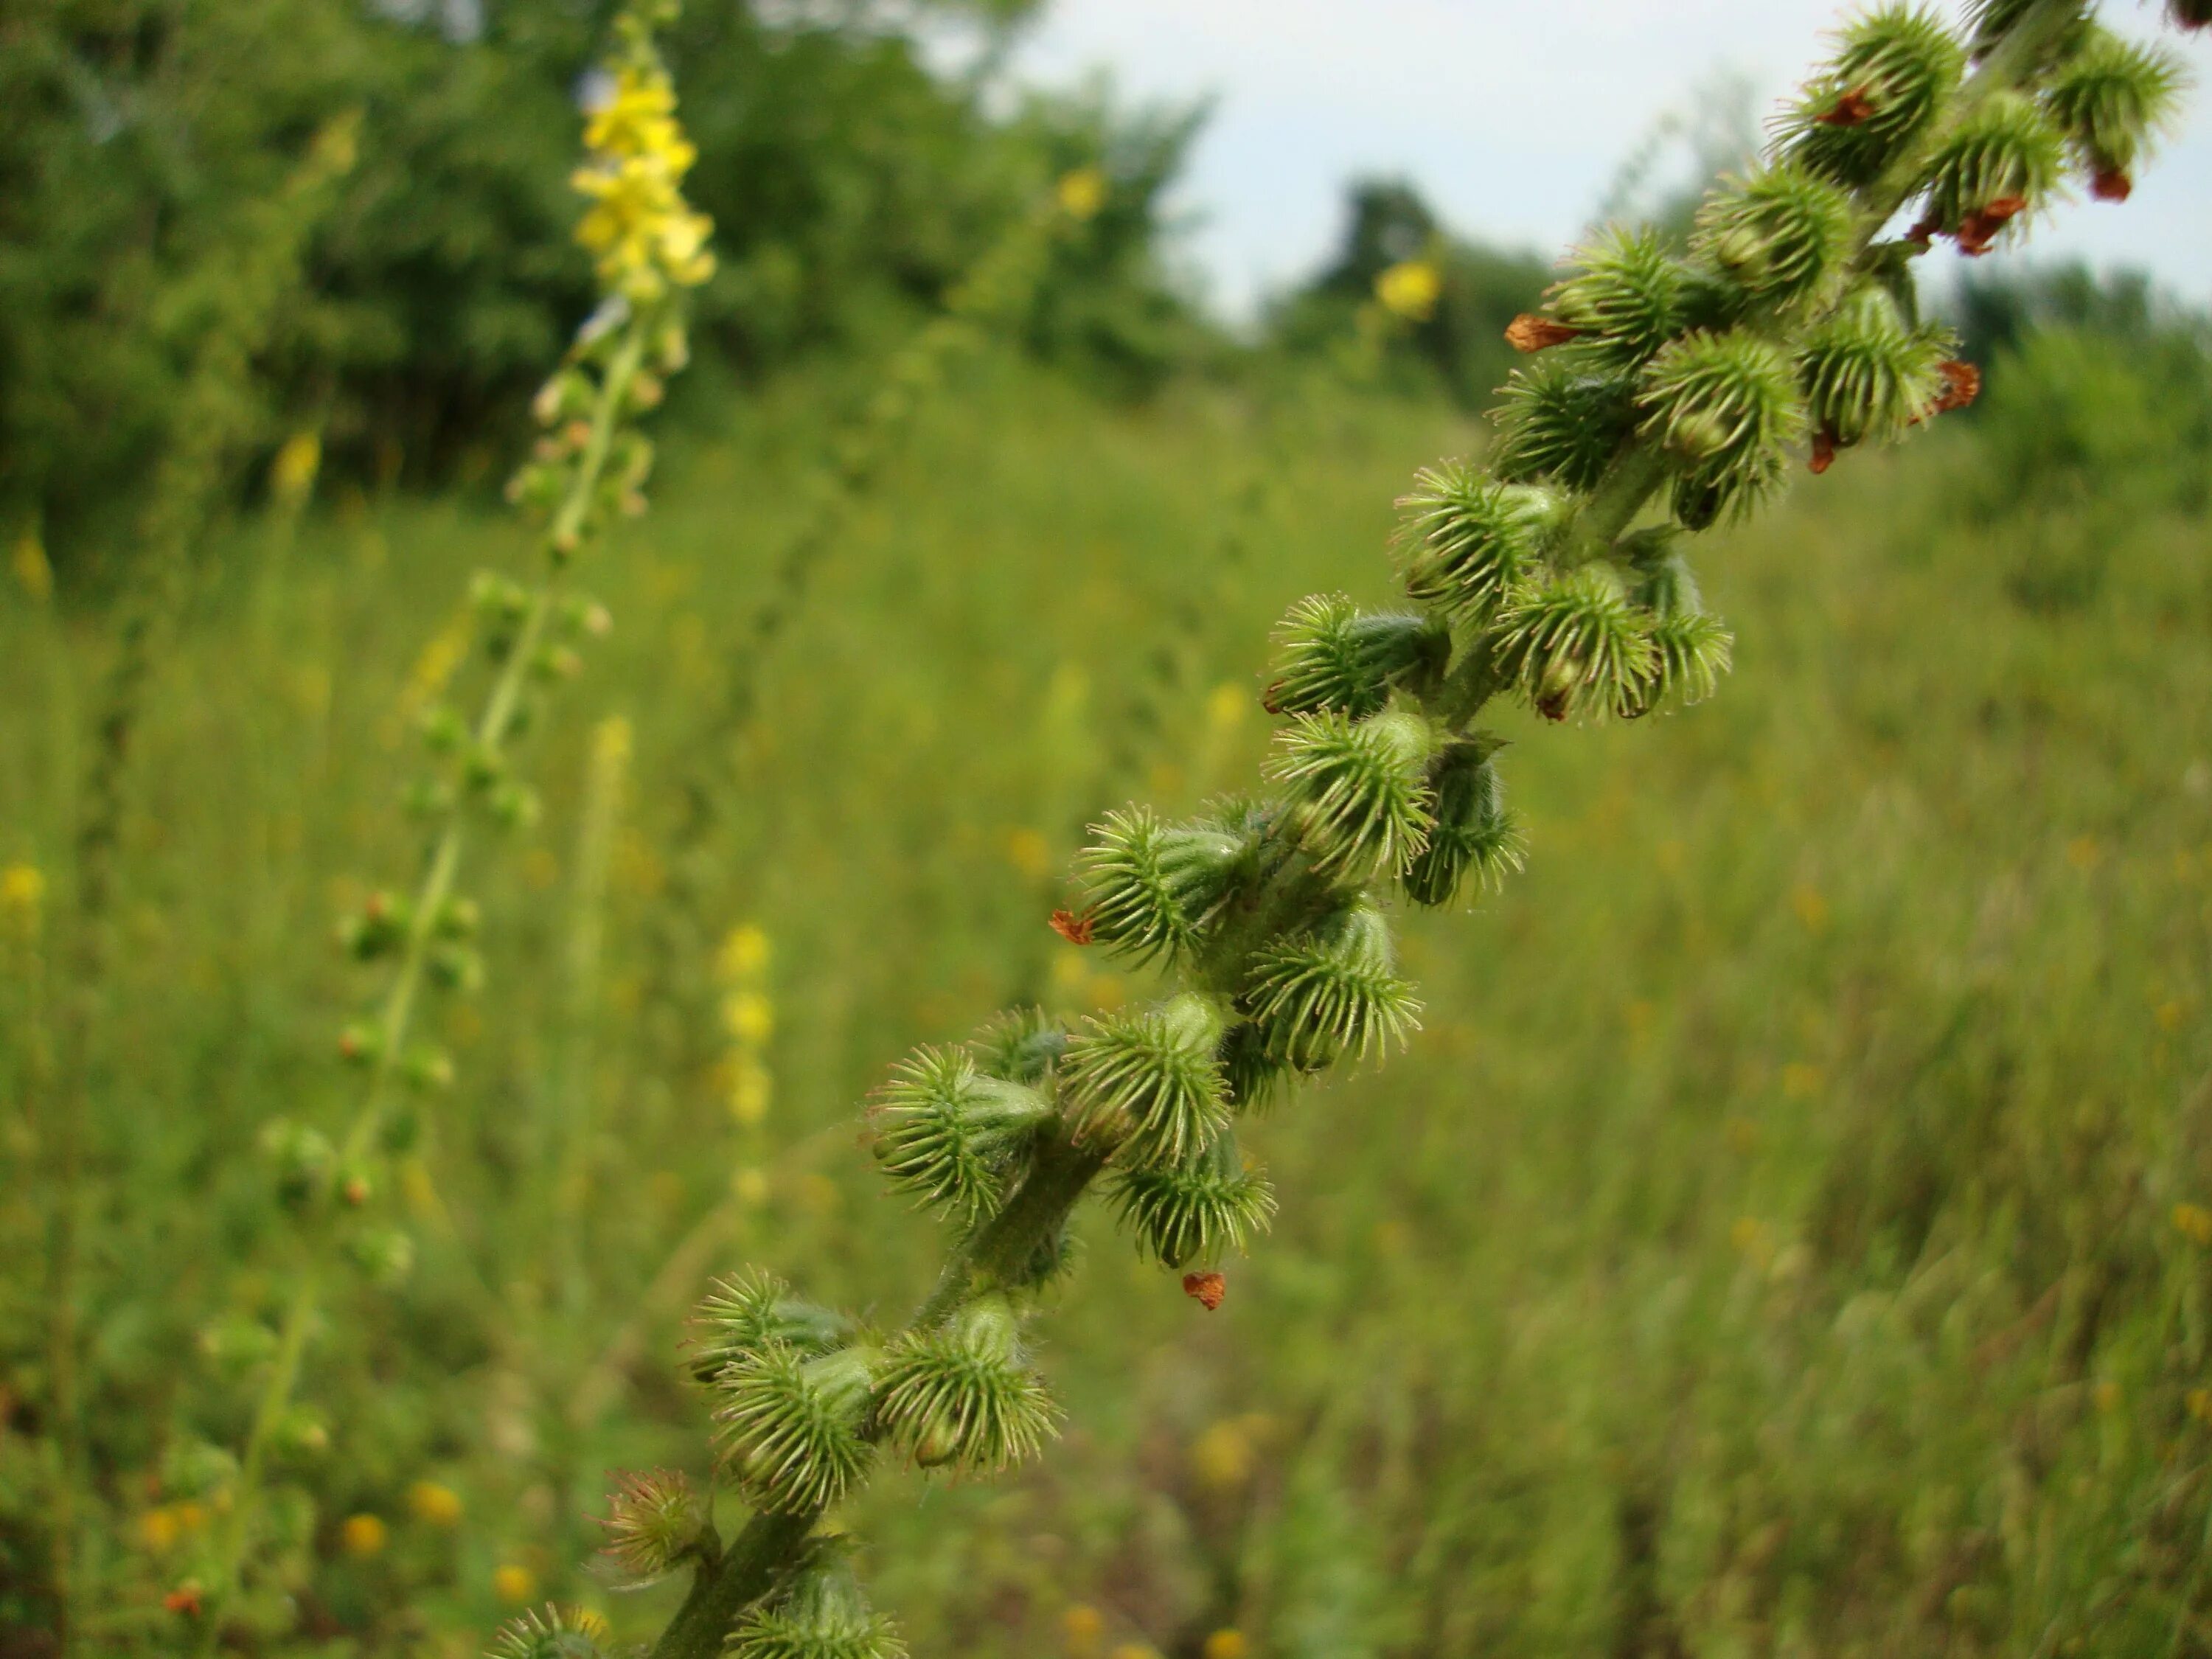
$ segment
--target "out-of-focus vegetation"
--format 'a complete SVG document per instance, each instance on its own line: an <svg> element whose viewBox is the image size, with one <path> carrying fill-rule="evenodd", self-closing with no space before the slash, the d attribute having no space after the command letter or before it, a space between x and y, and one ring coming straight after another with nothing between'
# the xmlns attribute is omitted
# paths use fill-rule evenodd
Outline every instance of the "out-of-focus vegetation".
<svg viewBox="0 0 2212 1659"><path fill-rule="evenodd" d="M1074 1431L1019 1482L927 1491L890 1481L862 1516L880 1595L924 1653L1337 1656L2212 1650L2212 358L2202 323L2126 283L2072 275L1966 286L1957 303L1989 389L1900 458L1848 456L1708 564L1738 671L1700 708L1567 744L1516 750L1535 857L1481 914L1412 926L1429 1027L1407 1057L1255 1130L1285 1211L1210 1318L1093 1222L1079 1289L1044 1328ZM278 1474L277 1571L297 1614L272 1650L463 1655L515 1607L557 1595L641 1638L665 1618L669 1589L617 1595L592 1559L609 1471L696 1458L699 1401L670 1379L683 1312L709 1273L744 1260L800 1272L823 1297L896 1294L896 1318L934 1260L931 1231L886 1205L849 1144L886 1061L1018 996L1114 1006L1147 990L1044 927L1079 824L1141 792L1175 811L1249 773L1263 744L1259 641L1289 600L1317 588L1380 598L1391 498L1416 465L1484 441L1458 408L1503 377L1487 333L1548 276L1454 238L1402 191L1364 189L1341 258L1285 301L1267 349L1240 364L1175 297L1158 242L1160 191L1187 129L1044 106L988 120L896 31L763 23L739 9L696 13L676 46L701 149L695 193L721 220L724 264L655 511L592 574L620 612L532 759L544 813L485 874L490 990L440 1009L457 1066L406 1157L399 1206L416 1242L403 1284L346 1290L316 1332L308 1361L328 1441L289 1447ZM514 563L525 534L467 487L566 333L589 266L568 249L570 88L595 21L525 8L409 21L295 1L187 9L60 3L0 19L0 428L15 549L0 609L0 1653L52 1653L46 1206L78 798L112 614L94 595L51 587L47 552L107 548L128 595L133 482L164 452L243 206L293 176L336 102L359 104L362 158L234 388L229 498L250 503L200 547L152 675L112 856L112 959L80 1127L88 1200L80 1303L92 1541L79 1571L108 1588L75 1634L85 1653L159 1652L191 1638L177 1597L225 1504L243 1336L274 1312L287 1225L252 1147L270 1115L341 1118L349 1079L330 1063L338 1024L364 993L332 921L403 863L412 727L426 708L492 671L467 654L460 578ZM743 665L780 559L821 512L793 482L850 440L850 416L904 325L1072 167L1103 158L1114 187L1034 305L881 457L769 656ZM1334 377L1385 270L1434 261L1434 310L1380 343L1380 374ZM675 869L685 780L716 768L735 808ZM286 432L327 430L334 462L290 448L264 505L258 463Z"/></svg>

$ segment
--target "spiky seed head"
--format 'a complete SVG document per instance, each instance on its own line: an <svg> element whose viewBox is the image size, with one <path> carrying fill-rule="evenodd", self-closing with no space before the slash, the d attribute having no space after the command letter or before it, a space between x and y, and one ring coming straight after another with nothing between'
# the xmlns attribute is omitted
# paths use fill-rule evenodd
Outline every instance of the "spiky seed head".
<svg viewBox="0 0 2212 1659"><path fill-rule="evenodd" d="M1541 487L1500 483L1462 463L1450 462L1419 472L1414 490L1400 501L1401 519L1398 535L1406 591L1413 600L1449 617L1480 624L1488 619L1544 551L1566 518L1567 502L1559 493Z"/></svg>
<svg viewBox="0 0 2212 1659"><path fill-rule="evenodd" d="M1415 902L1431 907L1448 905L1465 885L1482 893L1501 888L1506 876L1522 868L1525 848L1519 829L1504 804L1502 783L1492 758L1494 743L1487 739L1462 739L1450 744L1432 765L1429 785L1436 802L1435 822L1427 848L1406 871L1402 885Z"/></svg>
<svg viewBox="0 0 2212 1659"><path fill-rule="evenodd" d="M922 1468L954 1467L967 1472L996 1472L1034 1455L1055 1430L1059 1413L1023 1352L1016 1316L1005 1297L993 1295L969 1304L938 1328L903 1337L890 1350L878 1380L878 1422L888 1439Z"/></svg>
<svg viewBox="0 0 2212 1659"><path fill-rule="evenodd" d="M1692 704L1709 697L1732 665L1733 636L1716 616L1690 611L1678 611L1656 619L1650 627L1655 665L1643 708L1647 711L1670 699Z"/></svg>
<svg viewBox="0 0 2212 1659"><path fill-rule="evenodd" d="M1647 431L1663 446L1674 473L1673 504L1678 519L1691 530L1705 528L1724 514L1741 516L1781 483L1786 472L1788 447L1802 435L1806 421L1792 364L1778 345L1746 330L1692 333L1672 343L1646 368L1641 396Z"/></svg>
<svg viewBox="0 0 2212 1659"><path fill-rule="evenodd" d="M717 1378L717 1442L726 1469L750 1502L763 1510L782 1513L802 1513L837 1502L866 1469L872 1451L863 1434L878 1350L855 1346L812 1358L791 1347L773 1346L732 1362Z"/></svg>
<svg viewBox="0 0 2212 1659"><path fill-rule="evenodd" d="M1267 763L1267 775L1285 785L1294 810L1298 841L1325 875L1358 880L1401 872L1425 846L1431 814L1425 785L1425 767L1436 744L1436 733L1427 722L1409 713L1391 713L1358 723L1334 714L1295 717Z"/></svg>
<svg viewBox="0 0 2212 1659"><path fill-rule="evenodd" d="M1212 1264L1227 1249L1242 1251L1249 1235L1267 1230L1277 1205L1265 1176L1248 1167L1231 1133L1224 1132L1198 1156L1163 1168L1125 1172L1118 1177L1110 1194L1124 1224L1136 1234L1139 1247L1170 1268L1181 1268L1194 1261Z"/></svg>
<svg viewBox="0 0 2212 1659"><path fill-rule="evenodd" d="M723 1652L732 1659L903 1659L907 1650L893 1621L872 1609L853 1573L843 1549L819 1543L788 1589L747 1611L731 1632Z"/></svg>
<svg viewBox="0 0 2212 1659"><path fill-rule="evenodd" d="M893 1183L971 1220L995 1206L1009 1171L1053 1109L1044 1096L1030 1086L981 1073L966 1049L939 1047L921 1048L895 1069L872 1111L874 1156Z"/></svg>
<svg viewBox="0 0 2212 1659"><path fill-rule="evenodd" d="M1276 653L1265 704L1276 714L1310 714L1334 710L1360 720L1382 712L1396 684L1432 680L1440 675L1450 655L1450 635L1443 623L1418 614L1363 612L1348 597L1316 594L1299 601L1276 630Z"/></svg>
<svg viewBox="0 0 2212 1659"><path fill-rule="evenodd" d="M849 1337L850 1323L840 1314L795 1297L783 1280L758 1269L716 1280L695 1312L689 1344L692 1374L702 1382L712 1382L728 1364L772 1345L809 1355L827 1353Z"/></svg>
<svg viewBox="0 0 2212 1659"><path fill-rule="evenodd" d="M1125 1168L1171 1162L1208 1140L1225 1125L1229 1115L1215 1050L1224 1024L1219 1011L1202 998L1183 994L1155 1008L1093 1017L1072 1041L1060 1068L1062 1101L1073 1137L1111 1147Z"/></svg>
<svg viewBox="0 0 2212 1659"><path fill-rule="evenodd" d="M1573 255L1571 273L1549 291L1549 310L1560 323L1580 331L1577 350L1613 367L1633 369L1686 325L1685 271L1656 229L1643 226L1633 229L1610 228Z"/></svg>
<svg viewBox="0 0 2212 1659"><path fill-rule="evenodd" d="M2045 94L2045 106L2072 147L2081 167L2109 194L2124 193L2130 177L2148 145L2169 128L2179 112L2179 96L2189 78L2181 58L2168 47L2130 43L2101 27L2092 25L2080 46L2058 69Z"/></svg>
<svg viewBox="0 0 2212 1659"><path fill-rule="evenodd" d="M2043 0L1975 0L1969 11L1968 35L1974 60L1984 58L2035 12L2041 9ZM2045 62L2063 58L2073 50L2089 25L2089 0L2070 0L2069 9L2074 15L2046 51Z"/></svg>
<svg viewBox="0 0 2212 1659"><path fill-rule="evenodd" d="M1248 841L1214 828L1164 825L1149 808L1139 806L1112 812L1092 831L1093 840L1079 860L1085 915L1095 938L1121 955L1142 962L1164 957L1173 959L1188 951L1233 890L1249 852Z"/></svg>
<svg viewBox="0 0 2212 1659"><path fill-rule="evenodd" d="M1264 1034L1248 1021L1232 1026L1218 1050L1227 1097L1237 1113L1248 1115L1262 1111L1273 1103L1281 1087L1299 1077L1283 1057L1269 1051Z"/></svg>
<svg viewBox="0 0 2212 1659"><path fill-rule="evenodd" d="M1736 282L1748 295L1761 302L1788 302L1820 292L1839 270L1849 251L1856 216L1850 198L1842 188L1801 167L1784 161L1721 188L1702 207L1692 241L1693 252Z"/></svg>
<svg viewBox="0 0 2212 1659"><path fill-rule="evenodd" d="M1922 228L1958 237L1967 252L1980 252L2000 230L2024 222L2023 217L2057 188L2064 168L2064 135L2032 100L2016 92L2001 91L1983 100L1939 145L1926 167Z"/></svg>
<svg viewBox="0 0 2212 1659"><path fill-rule="evenodd" d="M1932 326L1908 329L1889 294L1870 284L1856 292L1808 338L1798 356L1798 374L1810 424L1838 446L1896 440L1915 422L1925 418L1942 388L1942 364L1953 355L1956 342L1947 330Z"/></svg>
<svg viewBox="0 0 2212 1659"><path fill-rule="evenodd" d="M1782 143L1790 158L1815 173L1854 188L1873 183L1905 146L1917 138L1964 76L1964 47L1937 15L1918 4L1887 4L1856 17L1842 28L1835 58L1780 121Z"/></svg>
<svg viewBox="0 0 2212 1659"><path fill-rule="evenodd" d="M1500 669L1545 718L1601 720L1636 709L1654 661L1647 619L1630 603L1619 574L1607 566L1588 564L1539 587L1532 587L1500 617L1492 653Z"/></svg>
<svg viewBox="0 0 2212 1659"><path fill-rule="evenodd" d="M1549 481L1574 492L1594 487L1634 425L1632 378L1562 354L1544 356L1511 374L1492 416L1499 434L1488 459L1497 477L1513 483Z"/></svg>
<svg viewBox="0 0 2212 1659"><path fill-rule="evenodd" d="M682 1472L623 1473L610 1498L610 1513L602 1522L608 1540L602 1551L628 1579L640 1584L659 1579L699 1550L709 1535L707 1508Z"/></svg>
<svg viewBox="0 0 2212 1659"><path fill-rule="evenodd" d="M501 1627L487 1652L487 1659L598 1659L603 1642L610 1632L606 1620L592 1611L547 1604L543 1608L526 1611Z"/></svg>
<svg viewBox="0 0 2212 1659"><path fill-rule="evenodd" d="M1420 1006L1409 984L1394 973L1395 957L1388 920L1374 905L1364 902L1340 914L1309 934L1272 945L1257 955L1242 1001L1269 1047L1296 1071L1320 1071L1348 1053L1361 1058L1402 1043L1417 1022Z"/></svg>
<svg viewBox="0 0 2212 1659"><path fill-rule="evenodd" d="M1006 1080L1035 1085L1048 1081L1069 1038L1066 1028L1039 1008L1011 1009L988 1021L970 1041L969 1046L982 1072Z"/></svg>

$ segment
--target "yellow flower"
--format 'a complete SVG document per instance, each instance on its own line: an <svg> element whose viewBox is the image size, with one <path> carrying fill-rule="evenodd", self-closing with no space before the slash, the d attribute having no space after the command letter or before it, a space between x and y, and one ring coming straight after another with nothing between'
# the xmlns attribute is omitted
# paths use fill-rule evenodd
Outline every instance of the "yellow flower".
<svg viewBox="0 0 2212 1659"><path fill-rule="evenodd" d="M175 1545L182 1529L179 1518L172 1509L162 1507L148 1510L139 1518L139 1531L142 1540L149 1550L155 1553L164 1553Z"/></svg>
<svg viewBox="0 0 2212 1659"><path fill-rule="evenodd" d="M1078 1659L1086 1659L1097 1651L1104 1627L1104 1620L1098 1610L1087 1605L1079 1604L1067 1609L1061 1619L1068 1651Z"/></svg>
<svg viewBox="0 0 2212 1659"><path fill-rule="evenodd" d="M1079 222L1092 219L1103 207L1109 190L1104 171L1094 166L1079 168L1062 176L1056 187L1056 200L1061 211Z"/></svg>
<svg viewBox="0 0 2212 1659"><path fill-rule="evenodd" d="M2212 1391L2197 1388L2188 1392L2185 1397L2185 1406L2190 1416L2200 1421L2212 1421Z"/></svg>
<svg viewBox="0 0 2212 1659"><path fill-rule="evenodd" d="M755 976L766 968L771 955L771 943L765 931L755 924L746 923L732 928L724 940L717 957L717 973L726 981Z"/></svg>
<svg viewBox="0 0 2212 1659"><path fill-rule="evenodd" d="M408 1491L408 1502L410 1511L417 1519L434 1527L450 1528L459 1525L463 1511L462 1499L452 1489L436 1482L424 1480L415 1483Z"/></svg>
<svg viewBox="0 0 2212 1659"><path fill-rule="evenodd" d="M738 1201L749 1206L757 1206L765 1202L770 1194L770 1183L764 1171L756 1167L744 1167L738 1170L732 1178L732 1190Z"/></svg>
<svg viewBox="0 0 2212 1659"><path fill-rule="evenodd" d="M1190 1459L1193 1472L1202 1486L1217 1490L1229 1490L1243 1486L1252 1472L1255 1451L1243 1421L1233 1419L1216 1423L1203 1432L1191 1446Z"/></svg>
<svg viewBox="0 0 2212 1659"><path fill-rule="evenodd" d="M1018 828L1007 831L1006 844L1008 859L1020 873L1033 879L1042 878L1050 868L1050 848L1044 836L1033 829Z"/></svg>
<svg viewBox="0 0 2212 1659"><path fill-rule="evenodd" d="M767 1117L773 1097L773 1078L767 1070L751 1059L741 1057L736 1064L729 1096L729 1104L734 1120L744 1127L756 1127Z"/></svg>
<svg viewBox="0 0 2212 1659"><path fill-rule="evenodd" d="M756 1047L764 1044L774 1032L774 1011L770 999L757 991L739 990L726 999L723 1009L725 1023L732 1036L744 1043Z"/></svg>
<svg viewBox="0 0 2212 1659"><path fill-rule="evenodd" d="M373 1557L383 1552L387 1540L388 1530L385 1522L374 1514L360 1513L349 1516L341 1526L341 1543L348 1553L362 1558Z"/></svg>
<svg viewBox="0 0 2212 1659"><path fill-rule="evenodd" d="M311 430L294 434L279 448L270 465L270 487L272 495L281 502L293 507L303 502L311 493L319 469L321 449L320 437Z"/></svg>
<svg viewBox="0 0 2212 1659"><path fill-rule="evenodd" d="M1375 285L1376 297L1387 310L1408 322L1425 322L1432 316L1443 293L1443 274L1434 261L1419 259L1401 262L1389 267L1377 276Z"/></svg>
<svg viewBox="0 0 2212 1659"><path fill-rule="evenodd" d="M46 885L43 873L35 866L27 863L16 863L0 871L0 911L15 913L28 920L35 919L41 907Z"/></svg>
<svg viewBox="0 0 2212 1659"><path fill-rule="evenodd" d="M2192 1242L2201 1246L2212 1246L2212 1211L2194 1203L2182 1202L2175 1205L2172 1212L2172 1219L2174 1228Z"/></svg>
<svg viewBox="0 0 2212 1659"><path fill-rule="evenodd" d="M536 1593L537 1581L534 1575L527 1567L514 1563L506 1563L496 1568L492 1576L492 1587L495 1595L508 1605L520 1605L529 1601Z"/></svg>
<svg viewBox="0 0 2212 1659"><path fill-rule="evenodd" d="M1203 1659L1244 1659L1249 1650L1249 1644L1241 1632L1232 1628L1225 1628L1213 1632L1207 1637L1202 1647Z"/></svg>
<svg viewBox="0 0 2212 1659"><path fill-rule="evenodd" d="M40 537L36 528L26 528L14 544L12 559L14 573L20 586L32 600L41 603L51 596L52 585L52 568Z"/></svg>
<svg viewBox="0 0 2212 1659"><path fill-rule="evenodd" d="M619 72L612 94L592 113L586 128L585 144L592 150L618 156L646 156L690 150L674 117L676 100L672 85L665 74L630 66Z"/></svg>
<svg viewBox="0 0 2212 1659"><path fill-rule="evenodd" d="M1231 731L1242 725L1253 700L1249 687L1236 682L1226 682L1217 686L1209 696L1206 706L1206 717L1209 725L1217 731Z"/></svg>

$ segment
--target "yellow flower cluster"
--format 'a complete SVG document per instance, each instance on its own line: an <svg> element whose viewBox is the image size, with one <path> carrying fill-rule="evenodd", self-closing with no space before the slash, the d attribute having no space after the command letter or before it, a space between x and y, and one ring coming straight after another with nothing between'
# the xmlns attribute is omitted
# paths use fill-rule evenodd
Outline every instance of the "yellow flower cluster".
<svg viewBox="0 0 2212 1659"><path fill-rule="evenodd" d="M593 203L578 226L577 240L595 256L599 276L610 289L641 304L657 301L672 287L695 287L711 276L714 259L707 247L712 221L691 209L681 192L682 180L697 155L675 117L676 96L667 74L656 64L630 64L617 71L611 92L591 114L584 138L591 156L573 177L574 186Z"/></svg>
<svg viewBox="0 0 2212 1659"><path fill-rule="evenodd" d="M1414 259L1394 264L1379 274L1375 283L1376 298L1390 313L1407 322L1423 323L1431 319L1443 295L1443 272L1434 262L1425 259Z"/></svg>
<svg viewBox="0 0 2212 1659"><path fill-rule="evenodd" d="M717 957L717 974L724 986L723 1021L732 1044L726 1062L729 1109L741 1128L754 1129L766 1118L773 1095L773 1078L767 1063L767 1050L774 1029L774 1008L766 987L766 973L771 953L770 943L763 929L748 923L732 929Z"/></svg>

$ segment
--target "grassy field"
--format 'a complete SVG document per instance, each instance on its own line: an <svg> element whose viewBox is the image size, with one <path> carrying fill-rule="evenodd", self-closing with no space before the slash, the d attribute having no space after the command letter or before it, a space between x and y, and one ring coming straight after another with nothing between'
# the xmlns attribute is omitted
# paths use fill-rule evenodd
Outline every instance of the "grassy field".
<svg viewBox="0 0 2212 1659"><path fill-rule="evenodd" d="M1071 1430L1040 1466L1002 1487L887 1481L866 1500L870 1577L926 1655L1170 1654L1343 1656L2210 1653L2212 1094L2205 1019L2212 883L2212 605L2203 522L2034 520L1972 512L1972 434L1942 430L1898 459L1858 455L1700 560L1709 598L1737 630L1737 671L1708 705L1601 731L1508 720L1505 771L1531 842L1528 872L1473 914L1418 918L1407 949L1427 1012L1410 1055L1283 1107L1254 1134L1284 1200L1278 1224L1210 1316L1092 1218L1087 1262L1044 1327ZM464 882L484 905L487 988L438 1013L459 1076L429 1112L402 1186L420 1259L404 1286L334 1303L308 1362L331 1444L289 1474L301 1622L337 1652L469 1654L513 1605L554 1595L603 1607L622 1637L649 1633L673 1588L617 1595L586 1565L609 1469L701 1459L702 1414L677 1370L681 1316L708 1276L750 1261L895 1319L933 1271L933 1224L884 1198L855 1143L858 1103L909 1044L959 1035L1013 997L1097 1006L1146 989L1046 929L1083 821L1133 794L1175 811L1250 777L1271 726L1256 699L1267 627L1306 592L1387 597L1391 504L1419 465L1479 441L1468 424L1419 404L1186 392L1121 414L1007 363L969 374L842 538L767 661L739 656L832 399L803 379L732 398L721 432L678 447L650 516L586 576L617 620L530 753L546 810ZM223 540L156 675L123 843L118 960L100 1025L86 1288L91 1418L118 1599L94 1628L100 1651L158 1647L163 1591L210 1517L149 1479L191 1431L234 1435L239 1397L199 1355L201 1331L270 1306L278 1225L253 1138L270 1113L331 1122L352 1097L333 1038L371 988L331 944L334 917L410 870L410 720L452 675L469 571L522 553L522 534L488 505L400 499L331 503L297 532L250 522ZM71 798L106 630L11 593L0 611L0 859L66 876ZM0 1083L27 1099L42 946L20 913L1 945ZM0 1328L11 1364L38 1365L37 1205L9 1205ZM40 1498L32 1439L0 1437L0 1528L14 1550ZM758 672L757 717L725 719L733 676ZM9 1190L26 1191L27 1134L11 1119Z"/></svg>

